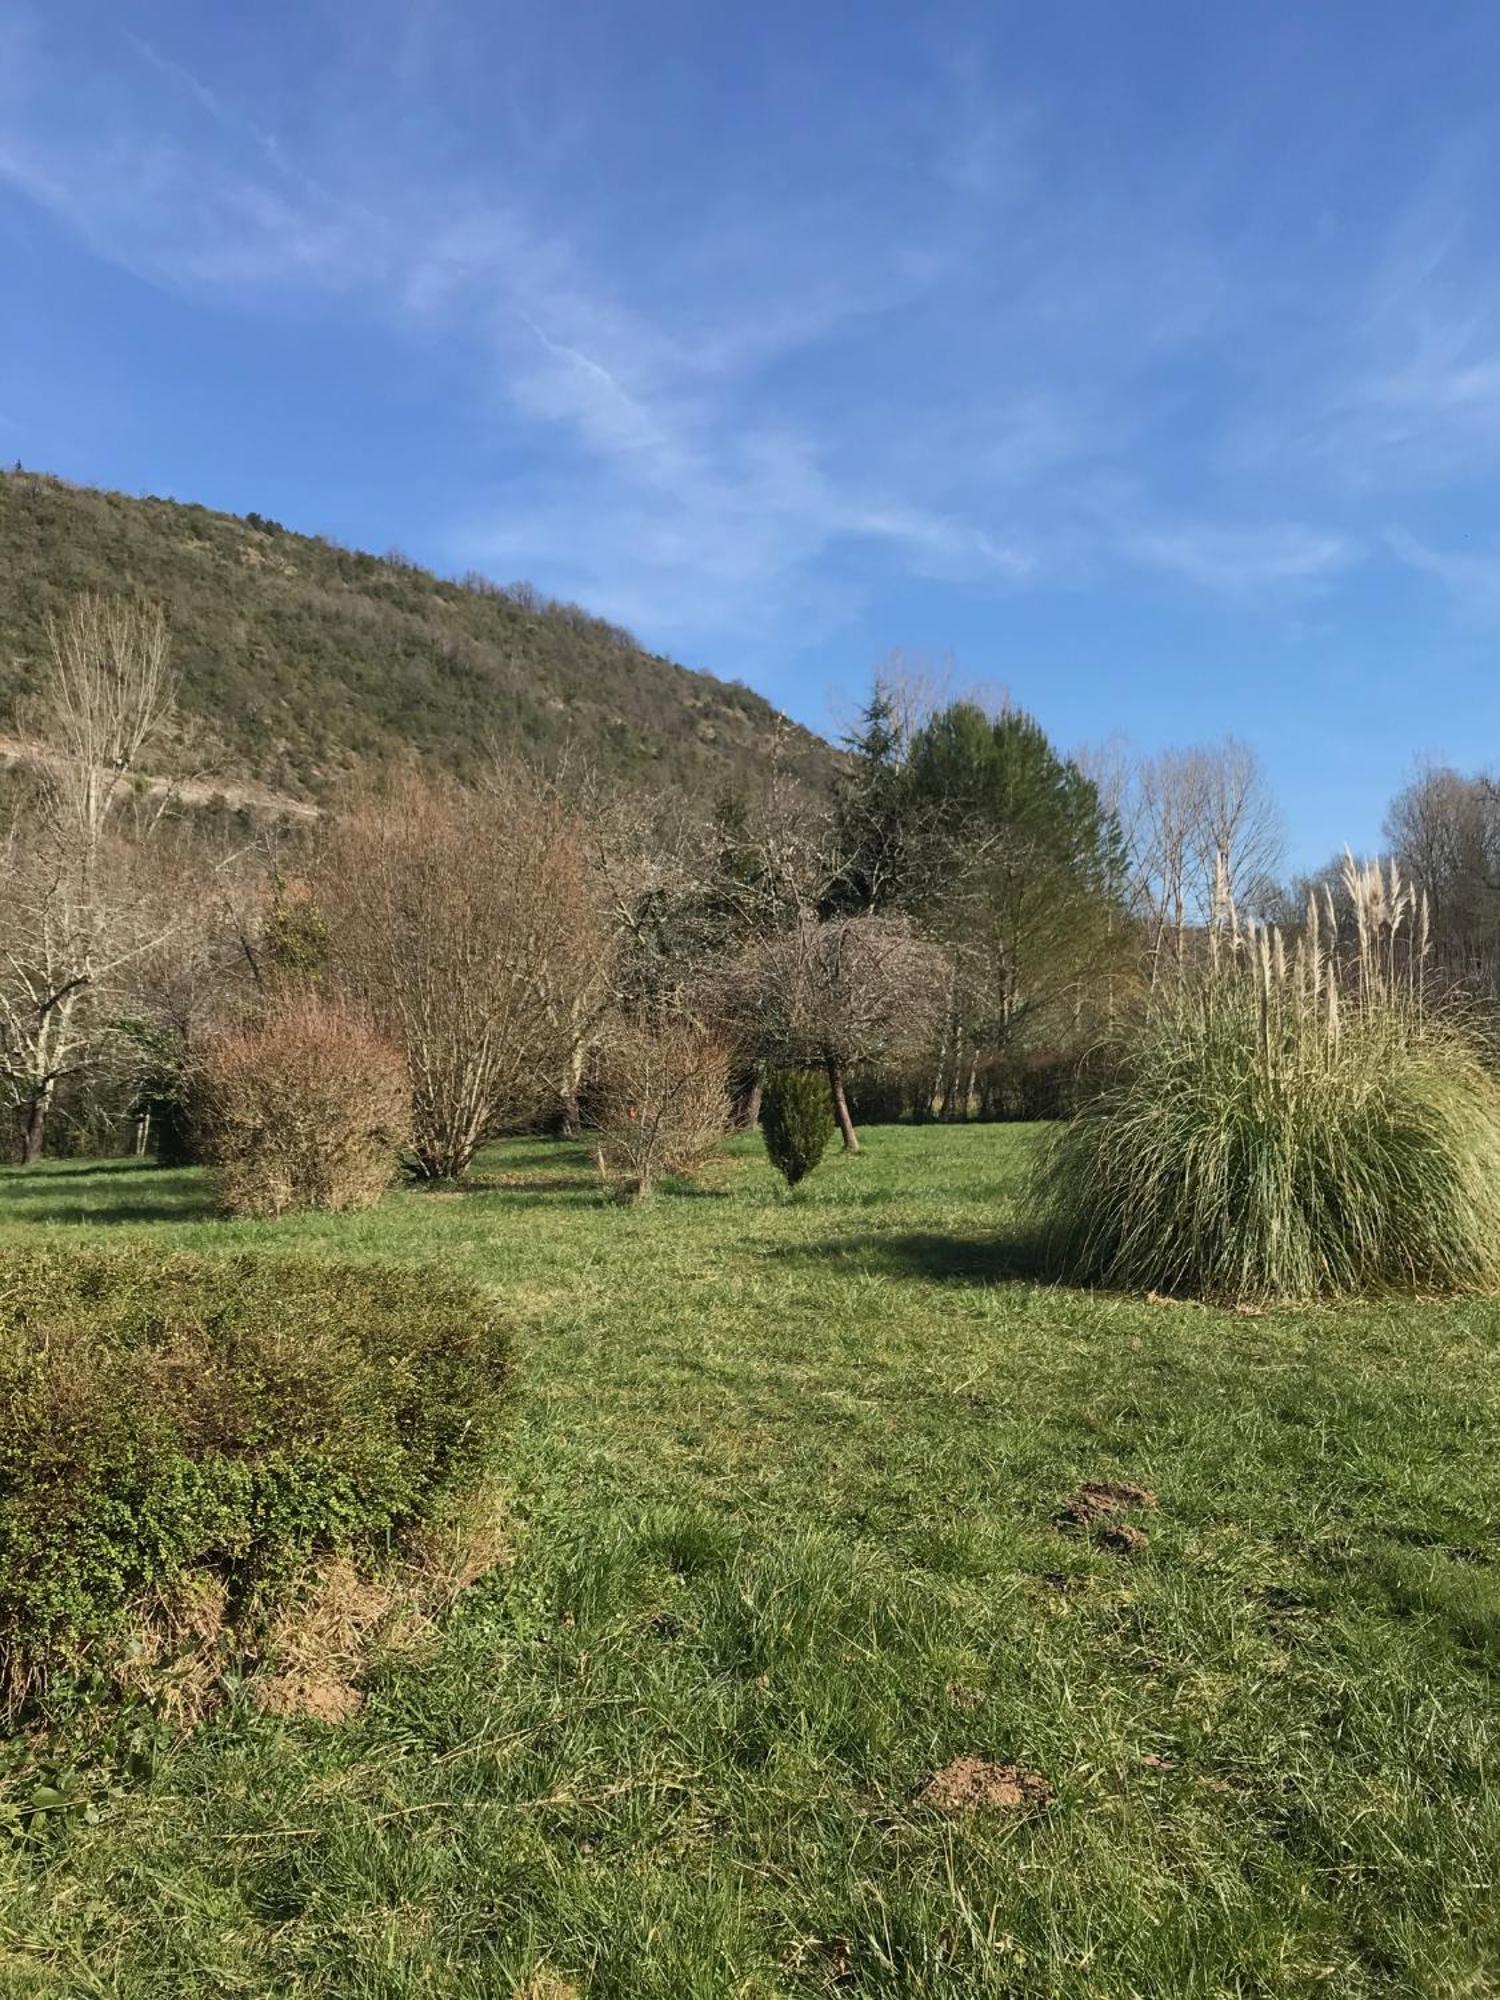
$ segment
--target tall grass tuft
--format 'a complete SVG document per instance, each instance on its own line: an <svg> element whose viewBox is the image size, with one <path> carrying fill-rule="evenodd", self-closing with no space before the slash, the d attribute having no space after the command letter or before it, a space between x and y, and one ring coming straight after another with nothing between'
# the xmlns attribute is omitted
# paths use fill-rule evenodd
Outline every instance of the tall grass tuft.
<svg viewBox="0 0 1500 2000"><path fill-rule="evenodd" d="M1235 1302L1330 1299L1395 1288L1468 1293L1500 1285L1500 1093L1461 1022L1429 992L1426 906L1396 872L1345 860L1341 894L1312 898L1299 937L1241 923L1224 895L1198 965L1154 993L1120 1052L1118 1079L1046 1145L1032 1190L1036 1214L1064 1269L1089 1281Z"/></svg>

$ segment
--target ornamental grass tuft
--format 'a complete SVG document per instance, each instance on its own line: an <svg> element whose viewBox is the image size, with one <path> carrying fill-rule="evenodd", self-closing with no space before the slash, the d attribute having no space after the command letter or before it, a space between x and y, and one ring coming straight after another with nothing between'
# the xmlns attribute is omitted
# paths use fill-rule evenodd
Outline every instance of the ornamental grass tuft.
<svg viewBox="0 0 1500 2000"><path fill-rule="evenodd" d="M1236 1303L1336 1299L1398 1288L1447 1293L1485 1291L1500 1285L1500 1092L1458 1017L1429 992L1425 905L1396 874L1347 859L1339 898L1327 891L1312 900L1299 936L1240 924L1224 897L1198 963L1160 981L1119 1051L1116 1079L1045 1145L1032 1190L1033 1211L1062 1268L1085 1281Z"/></svg>

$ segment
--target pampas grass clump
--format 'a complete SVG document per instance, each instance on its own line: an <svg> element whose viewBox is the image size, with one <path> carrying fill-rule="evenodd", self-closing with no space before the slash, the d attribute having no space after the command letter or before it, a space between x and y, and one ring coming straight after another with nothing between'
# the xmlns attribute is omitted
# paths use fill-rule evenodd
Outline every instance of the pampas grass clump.
<svg viewBox="0 0 1500 2000"><path fill-rule="evenodd" d="M1032 1196L1043 1230L1065 1270L1088 1281L1230 1302L1332 1299L1395 1289L1468 1293L1500 1287L1500 1093L1458 1022L1433 1005L1425 989L1426 910L1400 880L1348 860L1342 926L1331 895L1311 904L1302 936L1290 951L1276 931L1241 928L1229 908L1214 926L1203 964L1157 991L1124 1054L1120 1079L1055 1136L1042 1157Z"/></svg>

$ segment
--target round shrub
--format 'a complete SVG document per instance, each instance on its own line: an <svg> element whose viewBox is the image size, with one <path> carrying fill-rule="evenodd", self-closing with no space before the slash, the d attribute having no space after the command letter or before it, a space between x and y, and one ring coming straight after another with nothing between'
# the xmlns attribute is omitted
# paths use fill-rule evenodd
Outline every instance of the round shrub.
<svg viewBox="0 0 1500 2000"><path fill-rule="evenodd" d="M139 1249L114 1252L41 1250L8 1257L0 1270L0 1701L16 1702L100 1671L143 1597L212 1575L241 1614L267 1603L320 1553L371 1550L398 1527L428 1519L445 1496L473 1481L493 1455L512 1366L512 1347L481 1290L438 1273L248 1254L220 1260Z"/></svg>
<svg viewBox="0 0 1500 2000"><path fill-rule="evenodd" d="M1086 1281L1235 1302L1337 1298L1396 1288L1465 1293L1500 1285L1500 1092L1459 1032L1387 997L1328 1016L1327 999L1281 1007L1264 983L1241 977L1156 1008L1123 1050L1121 1074L1045 1145L1032 1197L1037 1217L1065 1269Z"/></svg>
<svg viewBox="0 0 1500 2000"><path fill-rule="evenodd" d="M410 1087L401 1055L359 1017L309 992L292 992L275 1001L253 1025L211 1038L198 1060L194 1094L195 1124L204 1138L220 1200L231 1214L264 1217L294 1209L357 1210L373 1206L391 1183L410 1119Z"/></svg>
<svg viewBox="0 0 1500 2000"><path fill-rule="evenodd" d="M834 1128L826 1079L811 1071L786 1069L772 1073L765 1086L761 1104L761 1125L769 1158L793 1188L819 1165Z"/></svg>

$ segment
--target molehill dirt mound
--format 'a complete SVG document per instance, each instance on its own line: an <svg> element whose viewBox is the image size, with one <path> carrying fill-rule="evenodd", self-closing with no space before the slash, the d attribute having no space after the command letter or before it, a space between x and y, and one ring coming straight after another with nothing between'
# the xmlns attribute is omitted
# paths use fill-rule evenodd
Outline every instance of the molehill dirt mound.
<svg viewBox="0 0 1500 2000"><path fill-rule="evenodd" d="M1124 1513L1156 1508L1158 1501L1155 1491L1132 1482L1113 1480L1084 1481L1066 1498L1053 1518L1053 1525L1062 1533L1087 1533L1095 1545L1116 1554L1129 1556L1141 1553L1148 1547L1148 1537L1142 1529L1117 1518Z"/></svg>
<svg viewBox="0 0 1500 2000"><path fill-rule="evenodd" d="M1111 1522L1094 1529L1092 1537L1095 1545L1116 1554L1131 1556L1142 1553L1149 1545L1146 1533L1132 1524L1124 1522Z"/></svg>
<svg viewBox="0 0 1500 2000"><path fill-rule="evenodd" d="M1054 1788L1041 1773L1015 1765L968 1756L957 1758L931 1776L918 1794L918 1802L947 1813L968 1814L985 1810L1012 1811L1045 1807L1055 1798Z"/></svg>
<svg viewBox="0 0 1500 2000"><path fill-rule="evenodd" d="M1081 1484L1064 1502L1056 1518L1059 1526L1091 1527L1098 1522L1127 1511L1155 1508L1158 1504L1157 1494L1150 1489L1129 1482L1113 1481L1089 1481Z"/></svg>

